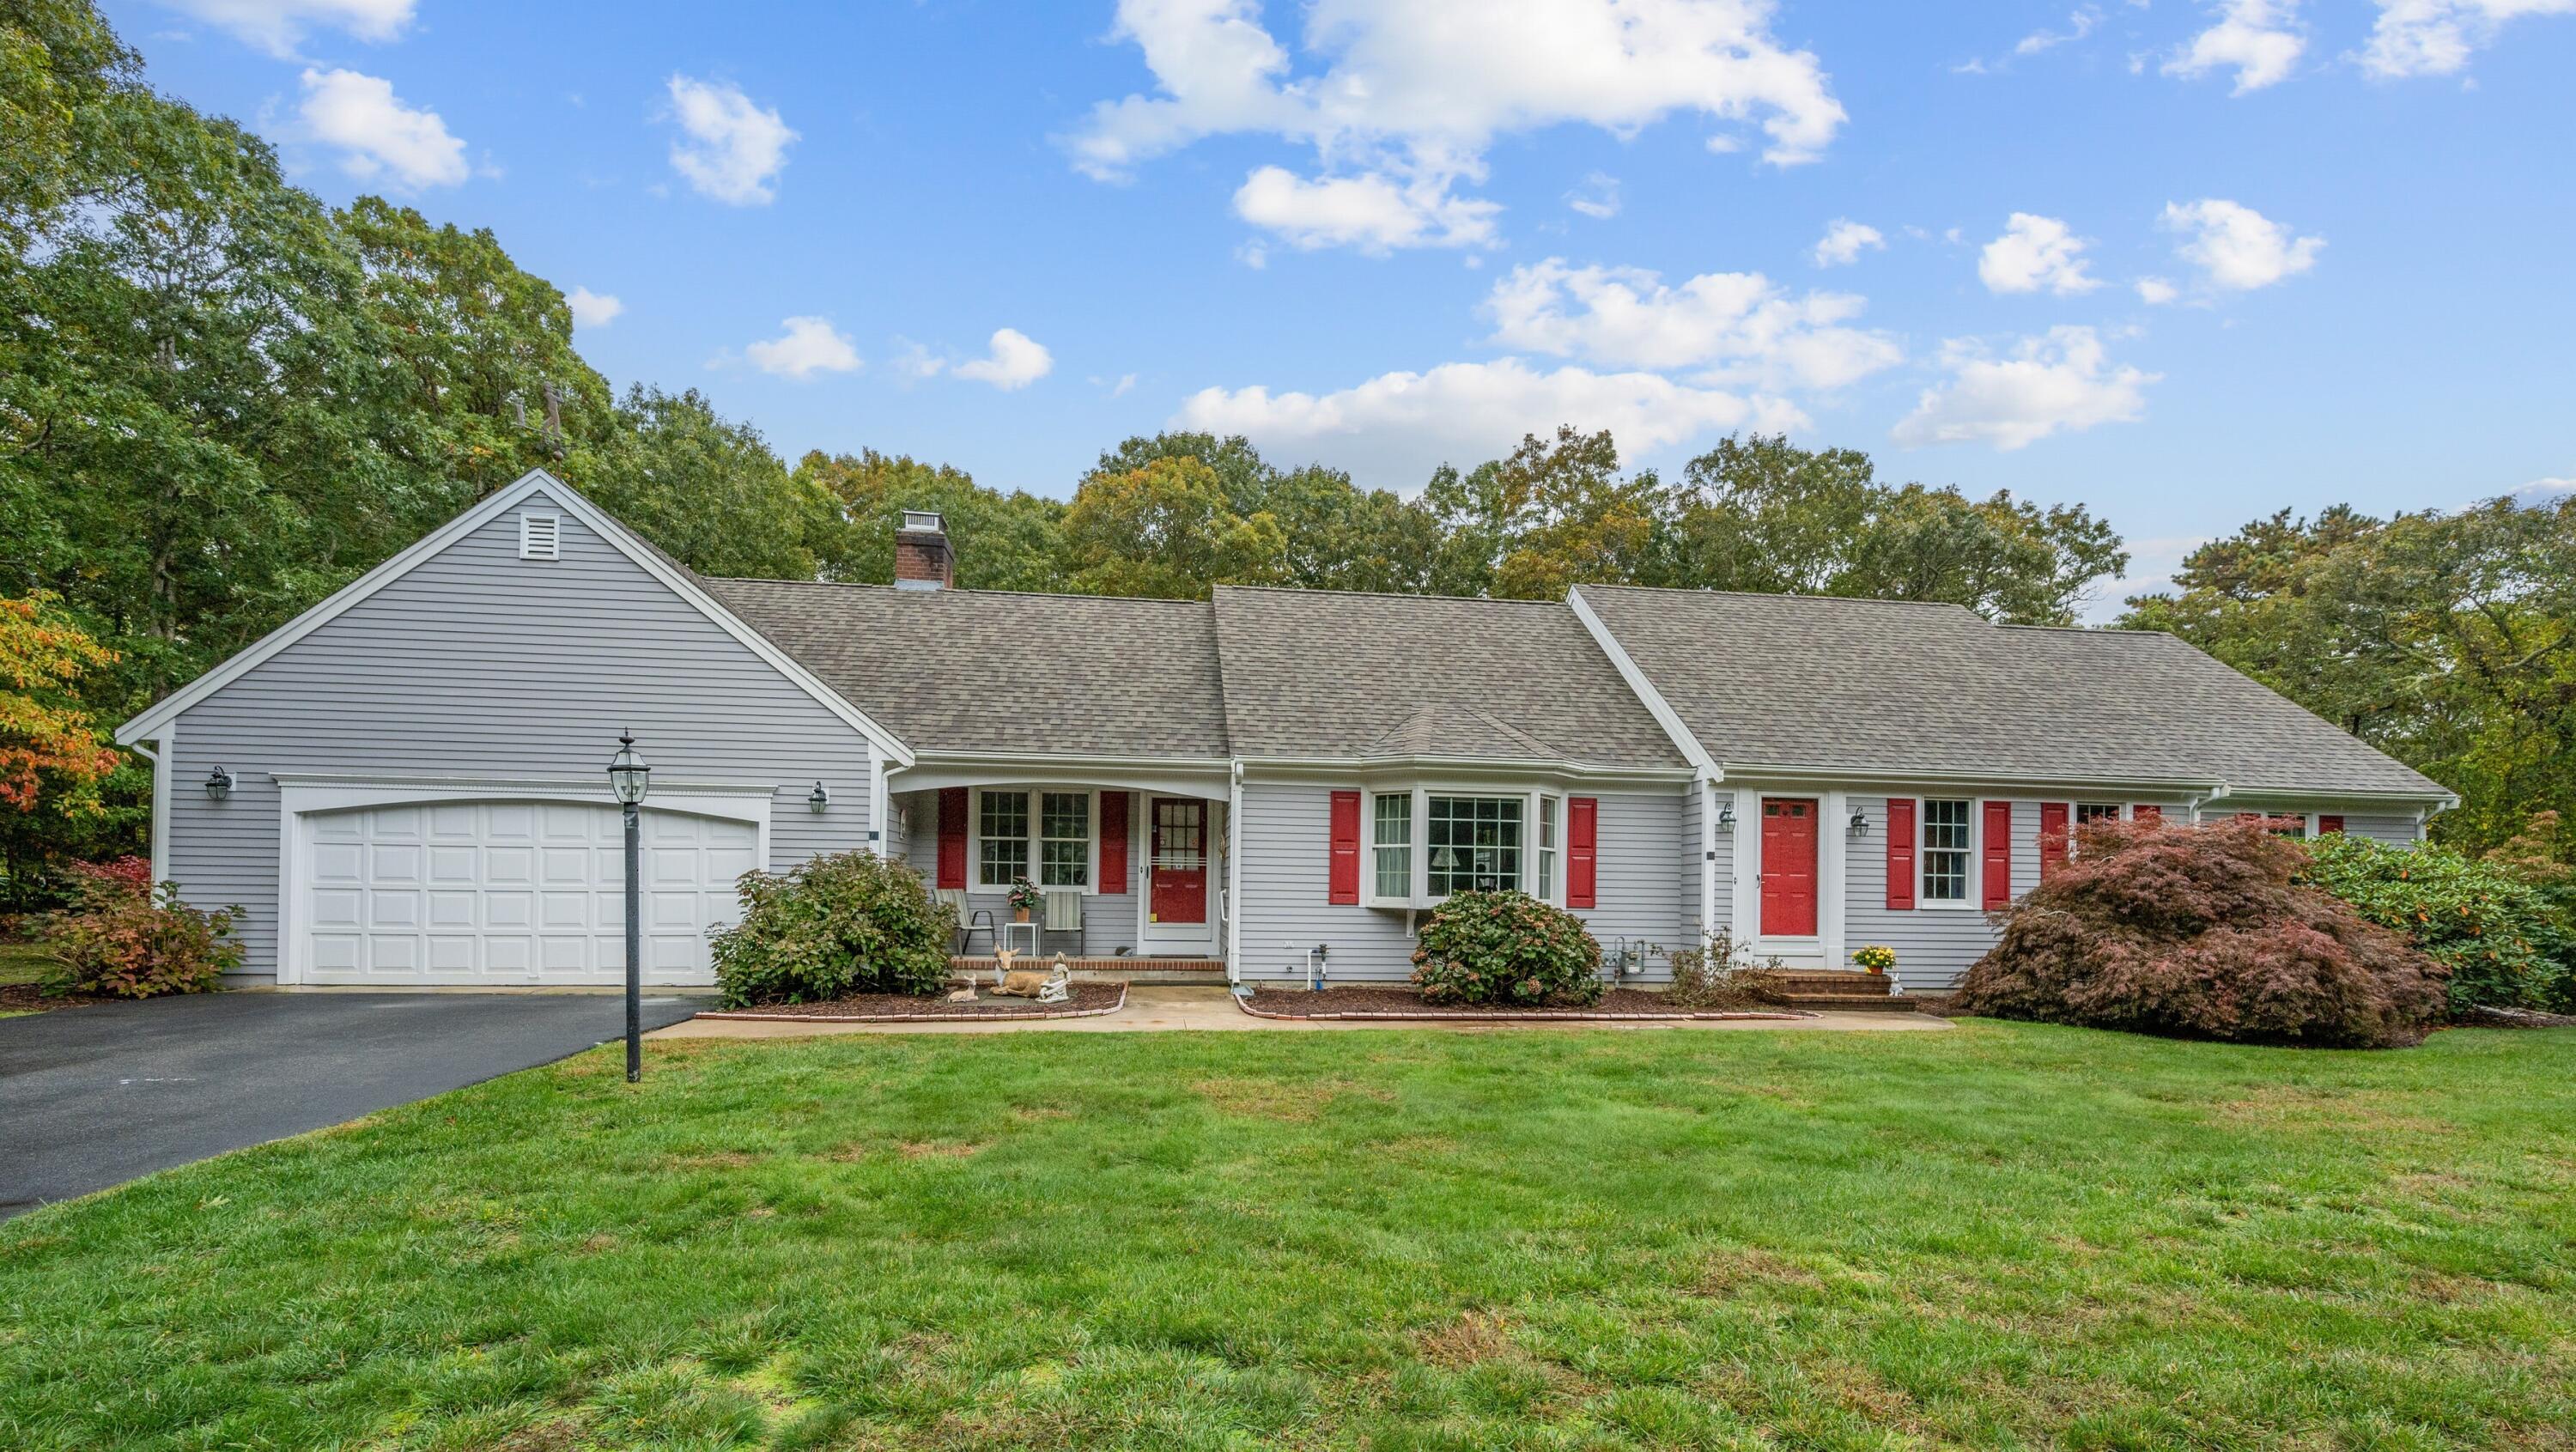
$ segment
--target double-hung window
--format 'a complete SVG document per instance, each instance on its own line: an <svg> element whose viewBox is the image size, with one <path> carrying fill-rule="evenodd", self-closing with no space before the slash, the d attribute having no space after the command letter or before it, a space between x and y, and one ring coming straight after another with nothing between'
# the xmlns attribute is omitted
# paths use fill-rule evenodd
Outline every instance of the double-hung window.
<svg viewBox="0 0 2576 1452"><path fill-rule="evenodd" d="M1412 795L1408 792L1375 794L1372 803L1373 822L1372 851L1373 897L1399 903L1412 897Z"/></svg>
<svg viewBox="0 0 2576 1452"><path fill-rule="evenodd" d="M1927 799L1921 803L1921 899L1926 902L1967 902L1971 848L1971 803L1966 800Z"/></svg>
<svg viewBox="0 0 2576 1452"><path fill-rule="evenodd" d="M2075 806L2075 821L2078 826L2092 825L2103 822L2115 822L2121 819L2122 809L2118 804L2083 803Z"/></svg>
<svg viewBox="0 0 2576 1452"><path fill-rule="evenodd" d="M1427 796L1426 801L1426 846L1429 852L1427 894L1438 899L1462 891L1517 891L1522 885L1523 820L1527 797Z"/></svg>
<svg viewBox="0 0 2576 1452"><path fill-rule="evenodd" d="M978 830L979 854L979 884L986 887L1007 887L1016 878L1030 875L1030 827L1029 794L1024 791L985 791L980 794Z"/></svg>
<svg viewBox="0 0 2576 1452"><path fill-rule="evenodd" d="M1079 888L1088 887L1091 849L1091 798L1088 792L1042 792L1040 814L1040 885L1046 887Z"/></svg>
<svg viewBox="0 0 2576 1452"><path fill-rule="evenodd" d="M1556 902L1559 847L1559 798L1543 795L1538 800L1538 834L1536 896L1546 902Z"/></svg>
<svg viewBox="0 0 2576 1452"><path fill-rule="evenodd" d="M1005 888L1016 878L1027 877L1044 888L1088 888L1093 834L1091 795L1087 792L1031 792L1023 790L982 790L978 821L978 885Z"/></svg>

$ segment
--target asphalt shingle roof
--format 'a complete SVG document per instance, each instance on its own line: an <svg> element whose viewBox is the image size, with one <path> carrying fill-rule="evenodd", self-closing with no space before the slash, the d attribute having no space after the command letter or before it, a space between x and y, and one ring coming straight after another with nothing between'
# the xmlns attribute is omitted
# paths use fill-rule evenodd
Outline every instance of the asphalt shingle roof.
<svg viewBox="0 0 2576 1452"><path fill-rule="evenodd" d="M1211 611L1205 602L952 590L900 590L885 586L737 579L700 580L723 605L916 751L1226 758L1229 753Z"/></svg>
<svg viewBox="0 0 2576 1452"><path fill-rule="evenodd" d="M1793 767L2061 780L2114 779L2224 782L2237 791L2443 794L2442 787L2222 663L2167 633L1997 626L1958 606L1849 599L1586 586L1579 593L1720 768Z"/></svg>
<svg viewBox="0 0 2576 1452"><path fill-rule="evenodd" d="M1562 603L1218 587L1213 601L1228 737L1245 757L1457 756L1504 761L1568 761L1615 767L1676 767L1688 764L1569 607Z"/></svg>

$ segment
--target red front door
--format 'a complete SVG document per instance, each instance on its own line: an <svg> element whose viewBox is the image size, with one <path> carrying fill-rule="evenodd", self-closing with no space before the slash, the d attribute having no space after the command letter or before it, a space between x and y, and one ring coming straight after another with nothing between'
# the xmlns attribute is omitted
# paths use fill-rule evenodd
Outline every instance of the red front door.
<svg viewBox="0 0 2576 1452"><path fill-rule="evenodd" d="M1811 937L1817 935L1817 823L1819 803L1814 799L1766 799L1763 804L1760 856L1760 935L1768 937Z"/></svg>
<svg viewBox="0 0 2576 1452"><path fill-rule="evenodd" d="M1153 922L1161 924L1204 924L1207 920L1207 882L1206 801L1194 799L1154 798L1151 805L1150 878L1149 905Z"/></svg>

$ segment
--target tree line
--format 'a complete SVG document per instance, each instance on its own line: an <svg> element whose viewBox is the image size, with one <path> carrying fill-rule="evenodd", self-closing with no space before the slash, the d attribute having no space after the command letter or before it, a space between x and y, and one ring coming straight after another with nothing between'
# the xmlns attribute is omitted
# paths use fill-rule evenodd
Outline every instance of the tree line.
<svg viewBox="0 0 2576 1452"><path fill-rule="evenodd" d="M1198 598L1220 583L1552 599L1582 581L1954 601L1998 621L2067 624L2128 561L2116 532L2086 509L1881 479L1866 454L1758 435L1726 438L1670 476L1625 467L1608 432L1535 431L1504 457L1398 482L1267 460L1245 439L1182 433L1130 438L1104 451L1061 498L982 485L961 469L873 451L781 459L753 426L721 416L702 394L637 384L620 395L579 355L561 290L517 266L489 230L464 231L374 196L335 210L285 179L272 148L246 129L158 93L88 0L27 0L0 18L0 416L0 596L29 603L0 626L40 635L10 658L59 663L15 683L58 735L68 712L95 730L165 695L532 467L547 468L701 573L868 582L891 578L894 527L907 508L945 514L965 587ZM2127 622L2175 630L2471 796L2454 832L2498 842L2570 795L2569 513L2497 505L2458 514L2266 520L2193 556L2174 599L2133 600ZM0 805L0 850L14 887L41 863L139 844L149 779L130 761L102 781L55 783L52 807ZM95 659L59 646L65 630L101 647Z"/></svg>

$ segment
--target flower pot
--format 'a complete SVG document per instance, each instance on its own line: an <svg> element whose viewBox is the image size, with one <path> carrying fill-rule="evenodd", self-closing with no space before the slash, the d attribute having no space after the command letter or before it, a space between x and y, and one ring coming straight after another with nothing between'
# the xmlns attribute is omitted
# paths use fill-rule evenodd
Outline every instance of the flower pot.
<svg viewBox="0 0 2576 1452"><path fill-rule="evenodd" d="M1015 923L1028 923L1031 919L1031 909L1024 907L1013 908Z"/></svg>

